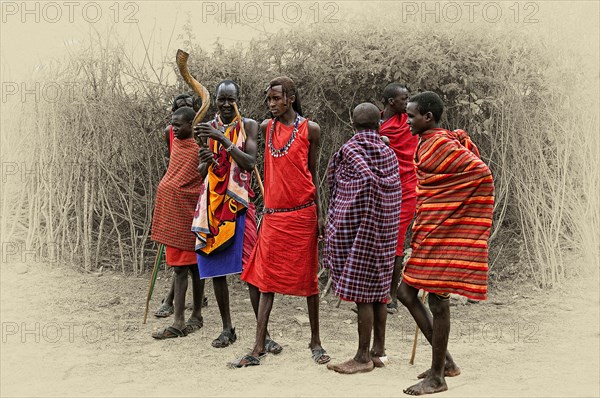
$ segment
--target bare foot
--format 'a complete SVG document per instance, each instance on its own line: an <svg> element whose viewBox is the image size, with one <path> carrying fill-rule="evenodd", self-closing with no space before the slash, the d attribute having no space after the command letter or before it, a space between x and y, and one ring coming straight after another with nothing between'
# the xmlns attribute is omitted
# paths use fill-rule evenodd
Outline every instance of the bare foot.
<svg viewBox="0 0 600 398"><path fill-rule="evenodd" d="M428 377L420 382L402 391L406 394L411 395L420 395L436 393L444 391L448 389L446 382L443 378L438 378Z"/></svg>
<svg viewBox="0 0 600 398"><path fill-rule="evenodd" d="M339 373L346 374L353 374L358 373L369 372L373 370L374 366L373 362L369 361L365 363L360 363L353 359L349 360L339 364L328 364L327 367L329 370L333 370Z"/></svg>
<svg viewBox="0 0 600 398"><path fill-rule="evenodd" d="M454 363L446 363L445 367L444 376L447 377L453 377L457 376L461 374L461 371L459 367ZM418 379L423 379L427 377L430 373L432 369L428 369L417 376Z"/></svg>

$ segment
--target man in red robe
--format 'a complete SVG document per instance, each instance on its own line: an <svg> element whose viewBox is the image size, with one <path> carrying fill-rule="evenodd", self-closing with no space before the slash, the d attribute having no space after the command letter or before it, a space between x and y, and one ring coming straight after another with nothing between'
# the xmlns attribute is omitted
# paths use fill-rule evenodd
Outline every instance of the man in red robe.
<svg viewBox="0 0 600 398"><path fill-rule="evenodd" d="M174 285L175 281L173 277L168 294L162 299L161 303L155 312L154 315L158 318L168 317L173 314L174 310L173 302L174 298ZM172 105L172 113L183 107L191 107L197 112L199 108L199 104L195 101L193 97L188 94L183 93L174 98ZM168 164L171 154L172 143L175 137L172 124L170 124L163 130L166 147L165 158ZM207 306L207 300L204 296L202 303L203 308Z"/></svg>
<svg viewBox="0 0 600 398"><path fill-rule="evenodd" d="M317 364L326 364L330 359L320 342L318 312L319 303L318 290L318 238L323 238L324 222L319 208L317 158L320 135L319 125L303 117L294 83L289 77L279 77L271 81L266 92L266 99L273 118L262 122L261 128L266 144L264 165L265 209L257 242L247 266L242 273L242 279L259 288L260 296L255 345L251 352L234 363L235 368L261 364L258 358L264 355L268 321L273 304L275 293L306 297L311 331L310 349L314 360Z"/></svg>
<svg viewBox="0 0 600 398"><path fill-rule="evenodd" d="M408 395L422 395L448 390L445 378L460 374L460 370L447 350L450 326L449 294L459 294L475 300L486 299L488 266L488 240L490 235L494 202L494 186L490 169L480 158L478 149L463 130L451 131L438 127L443 110L443 103L440 97L432 92L424 92L410 98L407 105L408 123L413 134L419 136L419 142L414 159L418 182L417 189L417 208L411 243L412 252L403 273L403 278L398 291L398 297L407 308L432 347L432 367L418 376L422 381L404 390ZM432 317L417 296L419 288L429 292L428 302Z"/></svg>
<svg viewBox="0 0 600 398"><path fill-rule="evenodd" d="M186 336L189 328L193 331L203 326L201 308L204 286L204 281L200 281L196 259L195 246L195 238L190 229L194 216L197 200L202 188L202 179L197 169L199 148L192 135L192 122L195 116L194 109L187 107L179 108L173 115L172 122L175 137L172 144L170 161L167 171L158 186L153 217L151 239L166 246L166 263L173 268L175 273L174 286L174 321L172 325L152 335L155 339L161 339ZM189 319L184 322L185 300L188 281L188 272L192 273L193 301L193 310Z"/></svg>
<svg viewBox="0 0 600 398"><path fill-rule="evenodd" d="M397 292L403 265L405 242L407 231L414 217L416 205L416 195L415 191L417 179L414 168L413 159L418 141L418 137L411 134L407 121L406 106L409 93L407 87L398 83L390 83L383 90L384 109L381 115L380 136L389 138L389 145L395 152L399 166L402 197L396 254L390 290L390 300L387 305L388 312L393 313L397 311Z"/></svg>

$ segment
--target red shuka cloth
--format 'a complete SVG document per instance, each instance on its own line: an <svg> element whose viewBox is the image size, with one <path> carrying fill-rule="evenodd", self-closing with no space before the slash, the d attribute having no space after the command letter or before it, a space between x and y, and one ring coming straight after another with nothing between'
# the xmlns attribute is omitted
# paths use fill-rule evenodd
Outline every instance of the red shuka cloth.
<svg viewBox="0 0 600 398"><path fill-rule="evenodd" d="M195 252L178 249L170 246L166 246L165 248L166 264L172 267L177 266L186 266L193 265L197 263L196 254Z"/></svg>
<svg viewBox="0 0 600 398"><path fill-rule="evenodd" d="M158 186L153 217L151 240L179 249L193 252L195 248L195 235L190 231L197 201L202 189L202 180L197 170L198 162L198 145L193 138L181 140L174 138L168 169Z"/></svg>
<svg viewBox="0 0 600 398"><path fill-rule="evenodd" d="M404 269L403 281L416 288L439 294L454 293L478 300L485 300L487 292L488 260L488 241L492 225L492 216L494 204L494 186L490 170L480 158L478 149L463 130L450 131L436 127L422 134L415 158L418 180L417 192L418 204L411 245L412 254Z"/></svg>
<svg viewBox="0 0 600 398"><path fill-rule="evenodd" d="M244 233L244 239L242 253L242 267L245 267L249 259L253 249L256 243L257 236L256 212L254 203L250 202L249 201L247 210L246 217Z"/></svg>
<svg viewBox="0 0 600 398"><path fill-rule="evenodd" d="M396 114L382 123L380 127L380 135L388 137L390 141L390 147L395 151L399 166L402 194L402 198L396 255L401 257L403 254L406 233L414 217L416 206L416 194L415 192L417 181L413 160L418 142L418 137L411 134L410 129L407 123L407 116L405 112L404 114Z"/></svg>
<svg viewBox="0 0 600 398"><path fill-rule="evenodd" d="M256 245L242 274L241 279L258 287L260 291L299 296L311 296L318 293L317 271L318 267L317 232L317 221L316 206L312 205L299 210L267 214L263 216ZM298 126L297 136L286 155L278 158L273 157L270 153L268 145L270 131L273 120L269 121L267 128L264 171L265 207L277 209L288 209L303 205L315 200L316 192L308 166L308 153L310 144L308 140L308 118ZM281 148L286 144L291 136L293 126L285 126L278 122L274 131L273 144L275 148Z"/></svg>

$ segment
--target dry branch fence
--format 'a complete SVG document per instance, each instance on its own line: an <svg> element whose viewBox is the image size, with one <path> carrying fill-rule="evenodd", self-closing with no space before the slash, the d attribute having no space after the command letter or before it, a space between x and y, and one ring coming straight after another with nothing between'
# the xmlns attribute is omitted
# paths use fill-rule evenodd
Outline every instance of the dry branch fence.
<svg viewBox="0 0 600 398"><path fill-rule="evenodd" d="M442 123L449 128L464 128L470 133L494 173L497 193L491 260L492 270L500 275L508 260L543 286L554 285L568 275L564 256L574 254L596 261L598 254L598 113L589 107L595 98L585 96L586 81L570 70L576 63L561 65L551 51L534 42L491 32L442 30L425 42L424 31L353 26L342 32L319 26L303 32L293 30L251 42L248 46L228 48L217 44L210 53L191 47L190 70L210 89L223 78L235 79L242 88L241 112L259 121L267 117L262 94L269 78L286 73L297 81L305 115L321 124L323 136L319 157L323 205L326 209L325 172L329 156L350 136L349 115L354 105L365 100L380 104L380 91L390 81L407 83L412 92L431 90L440 93L448 106ZM19 237L26 247L45 247L51 256L91 271L103 266L138 275L146 271L155 248L149 237L155 189L166 168L161 133L169 118L168 102L178 93L188 91L181 81L170 85L174 72L174 51L159 65L133 63L122 49L101 41L91 41L89 49L59 64L48 73L47 80L76 83L75 97L37 104L20 126L26 138L12 142L13 155L40 168L16 190L6 186L2 196L3 236Z"/></svg>

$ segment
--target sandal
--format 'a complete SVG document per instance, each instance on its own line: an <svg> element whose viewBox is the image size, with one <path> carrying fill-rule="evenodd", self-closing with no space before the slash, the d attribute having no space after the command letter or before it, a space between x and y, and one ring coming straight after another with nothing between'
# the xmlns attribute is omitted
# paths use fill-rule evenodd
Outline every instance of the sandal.
<svg viewBox="0 0 600 398"><path fill-rule="evenodd" d="M398 303L393 301L388 303L387 304L387 313L389 314L393 314L398 312Z"/></svg>
<svg viewBox="0 0 600 398"><path fill-rule="evenodd" d="M232 368L241 368L245 367L252 366L260 365L260 359L250 355L246 355L234 362L228 365ZM244 361L246 363L241 363Z"/></svg>
<svg viewBox="0 0 600 398"><path fill-rule="evenodd" d="M388 357L386 355L380 356L376 354L375 353L375 352L371 350L370 353L373 364L375 368L383 368L388 361Z"/></svg>
<svg viewBox="0 0 600 398"><path fill-rule="evenodd" d="M232 330L223 330L219 336L218 337L218 338L212 341L211 345L216 348L224 348L228 346L237 340L237 337L235 332L235 328L230 329Z"/></svg>
<svg viewBox="0 0 600 398"><path fill-rule="evenodd" d="M165 328L161 331L154 332L152 335L153 338L160 340L172 338L184 337L188 335L184 327L183 331L172 326L170 326Z"/></svg>
<svg viewBox="0 0 600 398"><path fill-rule="evenodd" d="M161 302L161 304L156 311L155 310L154 316L158 318L164 318L168 317L174 313L174 307L175 306L166 304L164 298Z"/></svg>
<svg viewBox="0 0 600 398"><path fill-rule="evenodd" d="M185 330L187 334L195 332L203 327L203 318L201 317L200 319L194 318L189 318L186 322Z"/></svg>
<svg viewBox="0 0 600 398"><path fill-rule="evenodd" d="M328 363L331 359L331 357L327 354L325 349L321 347L319 348L311 349L312 355L314 362L320 365Z"/></svg>
<svg viewBox="0 0 600 398"><path fill-rule="evenodd" d="M267 337L265 341L265 354L270 353L276 355L282 352L283 348L283 347L269 337Z"/></svg>

